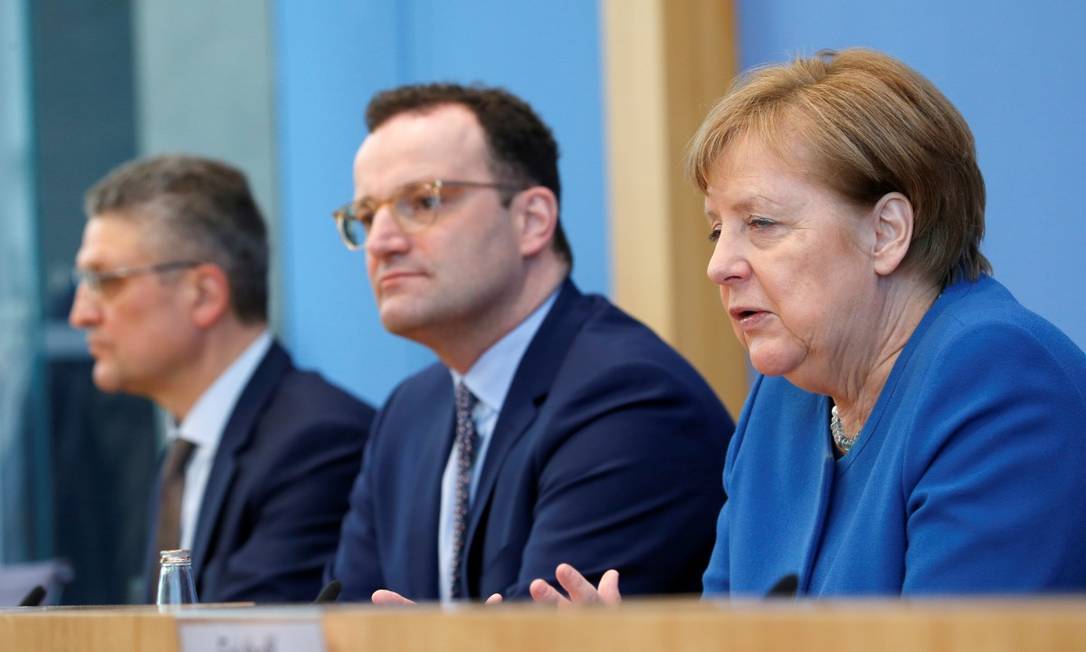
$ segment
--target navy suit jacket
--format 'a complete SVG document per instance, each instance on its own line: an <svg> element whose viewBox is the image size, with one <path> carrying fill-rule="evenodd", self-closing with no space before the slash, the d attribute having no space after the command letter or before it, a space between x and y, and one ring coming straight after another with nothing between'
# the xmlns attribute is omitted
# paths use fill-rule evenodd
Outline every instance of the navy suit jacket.
<svg viewBox="0 0 1086 652"><path fill-rule="evenodd" d="M317 374L296 369L286 351L274 342L241 394L222 434L198 515L192 555L197 594L201 602L247 601L268 602L312 601L320 590L322 570L333 556L351 485L358 472L374 409L325 381ZM157 551L150 550L149 568L157 575Z"/></svg>
<svg viewBox="0 0 1086 652"><path fill-rule="evenodd" d="M532 578L552 578L558 562L569 561L595 581L608 567L620 570L624 593L698 592L713 543L715 517L725 499L719 479L732 422L717 397L692 367L647 328L599 296L584 296L568 280L521 360L493 432L470 513L464 559L459 571L469 597L480 598L498 591L508 598L525 597ZM365 600L376 588L389 588L415 600L438 600L438 521L441 477L451 450L454 418L453 388L449 370L436 363L397 386L376 420L359 479L355 485L331 575L343 582L342 600Z"/></svg>

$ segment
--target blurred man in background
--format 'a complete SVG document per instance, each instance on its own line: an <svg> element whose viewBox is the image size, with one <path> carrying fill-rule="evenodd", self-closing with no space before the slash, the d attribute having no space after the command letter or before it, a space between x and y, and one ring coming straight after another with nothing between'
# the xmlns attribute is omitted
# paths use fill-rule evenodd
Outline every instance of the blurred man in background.
<svg viewBox="0 0 1086 652"><path fill-rule="evenodd" d="M167 451L154 497L147 553L148 598L153 600L159 550L190 548L198 597L205 602L248 600L267 602L311 601L320 589L321 570L335 550L339 527L373 413L371 408L313 374L295 369L288 354L267 332L268 249L264 222L243 174L222 163L188 156L166 156L133 162L115 170L86 193L87 222L76 261L77 294L69 317L72 325L85 330L94 365L93 380L101 390L147 396L171 417Z"/></svg>

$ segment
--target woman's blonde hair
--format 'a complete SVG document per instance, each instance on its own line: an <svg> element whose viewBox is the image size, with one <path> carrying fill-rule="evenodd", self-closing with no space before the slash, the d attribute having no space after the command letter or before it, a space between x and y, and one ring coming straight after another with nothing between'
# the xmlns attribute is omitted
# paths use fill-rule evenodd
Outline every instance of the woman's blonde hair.
<svg viewBox="0 0 1086 652"><path fill-rule="evenodd" d="M899 192L909 199L914 209L914 235L905 261L943 288L961 275L972 280L992 269L979 249L984 230L985 187L976 159L974 139L963 117L932 83L901 62L885 54L863 49L849 49L838 52L823 51L812 57L756 69L740 78L708 114L690 143L686 171L704 193L714 165L728 145L741 135L752 135L787 159L799 146L818 179L844 197L871 206L888 192Z"/></svg>

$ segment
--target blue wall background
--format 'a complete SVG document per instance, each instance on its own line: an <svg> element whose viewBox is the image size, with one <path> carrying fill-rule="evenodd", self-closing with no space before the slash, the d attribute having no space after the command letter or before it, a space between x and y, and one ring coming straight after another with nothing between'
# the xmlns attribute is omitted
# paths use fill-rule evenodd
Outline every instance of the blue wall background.
<svg viewBox="0 0 1086 652"><path fill-rule="evenodd" d="M278 251L282 258L282 334L300 363L321 369L330 378L375 403L381 403L397 381L433 358L417 345L385 333L378 320L361 252L348 252L339 241L329 212L352 197L352 156L365 135L363 108L375 91L403 83L444 80L501 85L529 101L553 129L562 151L560 170L563 182L562 218L575 250L574 279L587 291L605 292L609 287L606 233L602 90L598 5L581 0L538 2L483 0L456 3L437 0L331 0L314 3L281 0L275 6L274 25L278 83L281 224Z"/></svg>
<svg viewBox="0 0 1086 652"><path fill-rule="evenodd" d="M802 0L738 0L742 67L786 60L797 53L810 54L822 48L871 47L891 53L926 75L955 103L973 129L988 192L987 232L982 249L993 264L995 275L1025 305L1052 321L1086 349L1086 295L1081 288L1083 253L1086 249L1086 218L1079 192L1084 183L1086 140L1086 57L1082 33L1086 23L1086 4L1054 0L1027 3L1002 0L982 3L929 0L896 0L889 2L854 0L812 3Z"/></svg>
<svg viewBox="0 0 1086 652"><path fill-rule="evenodd" d="M584 0L546 2L482 0L329 0L319 3L279 0L274 10L281 221L279 251L282 263L282 333L298 359L372 401L380 403L396 381L433 358L423 348L385 333L378 322L361 255L341 247L329 211L351 197L351 162L364 135L363 108L374 91L410 81L451 80L502 85L528 99L552 126L562 148L563 218L576 250L575 280L586 290L607 293L610 288L602 100L601 30L598 3ZM740 60L744 68L829 48L868 46L894 54L929 77L960 109L973 128L988 189L988 233L983 246L999 277L1025 305L1054 322L1086 348L1086 305L1078 286L1086 226L1076 194L1083 178L1082 152L1086 151L1086 60L1079 33L1086 24L1086 5L1052 0L1026 4L1001 0L982 4L920 0L807 2L803 0L737 0Z"/></svg>

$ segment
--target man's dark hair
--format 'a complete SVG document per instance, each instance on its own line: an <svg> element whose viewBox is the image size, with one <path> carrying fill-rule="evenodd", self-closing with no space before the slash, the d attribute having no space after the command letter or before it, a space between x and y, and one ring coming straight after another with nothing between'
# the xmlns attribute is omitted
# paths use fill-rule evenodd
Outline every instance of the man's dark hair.
<svg viewBox="0 0 1086 652"><path fill-rule="evenodd" d="M267 322L268 285L268 248L265 224L243 173L222 162L192 156L168 155L133 161L116 168L86 192L84 208L89 219L106 215L147 224L160 252L170 252L175 258L214 263L224 270L230 284L233 311L243 324Z"/></svg>
<svg viewBox="0 0 1086 652"><path fill-rule="evenodd" d="M366 122L371 133L388 120L402 113L423 112L443 105L456 104L464 106L473 113L483 130L489 151L491 169L498 180L523 186L538 185L550 189L560 203L561 192L557 161L559 154L557 144L550 129L526 102L501 88L441 83L402 86L379 93L370 101L366 111ZM553 241L553 249L572 267L573 255L559 219Z"/></svg>

